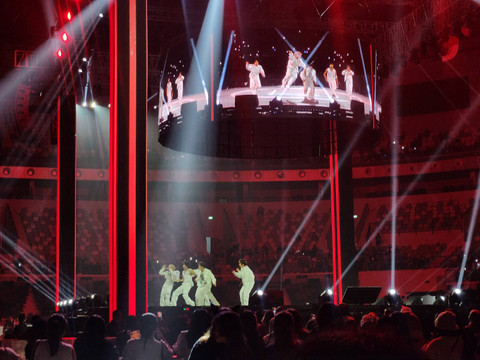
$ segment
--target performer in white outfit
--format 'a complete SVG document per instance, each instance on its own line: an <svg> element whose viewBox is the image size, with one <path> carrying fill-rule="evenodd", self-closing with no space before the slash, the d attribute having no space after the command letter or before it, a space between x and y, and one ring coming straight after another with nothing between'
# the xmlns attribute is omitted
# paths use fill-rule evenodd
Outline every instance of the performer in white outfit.
<svg viewBox="0 0 480 360"><path fill-rule="evenodd" d="M347 94L351 95L353 91L353 77L354 73L351 69L350 66L347 65L347 69L342 71L342 75L344 76L344 80L346 84L346 90Z"/></svg>
<svg viewBox="0 0 480 360"><path fill-rule="evenodd" d="M261 88L260 74L264 79L265 77L265 73L262 66L260 65L259 64L258 60L255 60L254 64L249 64L248 60L246 63L246 69L250 72L249 76L250 80L250 87L254 94L256 94L258 89Z"/></svg>
<svg viewBox="0 0 480 360"><path fill-rule="evenodd" d="M232 272L236 277L242 279L242 287L239 293L241 305L244 306L248 306L249 302L250 293L255 283L255 276L253 272L249 267L245 259L240 259L238 262L239 268Z"/></svg>
<svg viewBox="0 0 480 360"><path fill-rule="evenodd" d="M182 282L181 286L174 291L172 295L171 302L172 306L177 306L178 297L182 294L186 304L190 306L194 306L195 302L189 297L189 293L191 289L194 285L193 278L196 274L193 270L189 268L185 261L182 266L183 266L182 277L184 278L176 280L178 282Z"/></svg>
<svg viewBox="0 0 480 360"><path fill-rule="evenodd" d="M178 100L182 101L183 97L183 85L184 77L181 72L180 72L176 80L175 81L177 89L178 99Z"/></svg>
<svg viewBox="0 0 480 360"><path fill-rule="evenodd" d="M173 97L173 89L172 84L170 79L169 77L167 83L166 87L166 91L167 101L168 108L170 111L171 106L171 102Z"/></svg>
<svg viewBox="0 0 480 360"><path fill-rule="evenodd" d="M338 87L338 80L337 73L335 69L333 64L330 64L328 68L325 71L323 75L330 88L333 97L334 95L334 98L336 94L336 90Z"/></svg>
<svg viewBox="0 0 480 360"><path fill-rule="evenodd" d="M304 85L304 93L306 96L306 100L310 100L310 101L314 100L315 96L315 86L317 83L316 71L313 68L311 64L301 72L300 75Z"/></svg>
<svg viewBox="0 0 480 360"><path fill-rule="evenodd" d="M282 88L286 87L288 89L296 80L298 76L298 72L299 68L303 63L303 61L301 57L301 53L297 51L297 52L293 53L292 51L288 51L288 56L289 56L287 65L286 74L282 81Z"/></svg>
<svg viewBox="0 0 480 360"><path fill-rule="evenodd" d="M209 306L210 302L219 307L219 303L212 293L211 290L212 285L216 287L216 279L211 270L207 269L204 262L198 262L198 268L195 272L197 275L196 279L197 285L197 289L195 295L195 300L196 306Z"/></svg>
<svg viewBox="0 0 480 360"><path fill-rule="evenodd" d="M160 296L160 306L172 306L170 300L171 295L174 281L179 279L180 273L176 270L175 265L171 264L167 266L163 265L158 274L165 276L165 282L162 288Z"/></svg>

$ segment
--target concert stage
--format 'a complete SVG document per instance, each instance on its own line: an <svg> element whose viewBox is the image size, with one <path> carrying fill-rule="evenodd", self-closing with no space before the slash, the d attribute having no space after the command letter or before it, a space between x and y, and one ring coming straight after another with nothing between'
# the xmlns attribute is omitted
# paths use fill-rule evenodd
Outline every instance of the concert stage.
<svg viewBox="0 0 480 360"><path fill-rule="evenodd" d="M258 106L268 106L272 100L278 97L281 99L284 105L311 106L328 108L333 100L330 88L320 87L316 87L315 96L315 103L305 102L304 90L303 86L293 86L288 89L283 89L279 86L267 86L259 89L257 96L258 98ZM351 101L363 103L365 116L371 113L371 102L368 97L357 93L350 95L342 90L337 90L335 100L343 110L351 110ZM181 115L181 105L196 102L197 104L197 111L203 110L207 104L207 102L205 94L194 94L196 95L185 96L180 102L177 98L171 102L171 112L175 118ZM248 88L233 88L220 91L217 104L225 108L231 108L235 107L235 96L250 95L254 93ZM159 124L167 120L169 113L168 106L165 104L159 108ZM375 118L379 121L382 110L381 105L375 102Z"/></svg>

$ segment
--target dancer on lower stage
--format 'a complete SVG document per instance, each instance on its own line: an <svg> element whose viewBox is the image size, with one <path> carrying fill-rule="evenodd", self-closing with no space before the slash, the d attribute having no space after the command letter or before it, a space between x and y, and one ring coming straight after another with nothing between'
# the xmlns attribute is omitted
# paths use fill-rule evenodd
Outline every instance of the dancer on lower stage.
<svg viewBox="0 0 480 360"><path fill-rule="evenodd" d="M195 272L197 275L196 279L197 285L197 289L195 295L195 300L196 306L209 306L210 302L217 306L221 305L214 296L211 291L212 285L216 287L216 279L211 270L207 269L204 262L198 262L198 268Z"/></svg>
<svg viewBox="0 0 480 360"><path fill-rule="evenodd" d="M172 84L170 79L169 77L167 83L166 88L166 92L168 108L170 111L171 106L171 102L173 97L173 89Z"/></svg>
<svg viewBox="0 0 480 360"><path fill-rule="evenodd" d="M344 80L346 84L346 90L347 94L351 95L353 91L353 77L354 73L351 69L349 65L348 64L346 70L343 70L342 73L343 77L344 75Z"/></svg>
<svg viewBox="0 0 480 360"><path fill-rule="evenodd" d="M309 64L308 67L303 70L300 74L302 80L304 84L304 88L305 100L310 101L314 101L315 97L315 86L317 83L316 71L313 68L312 64Z"/></svg>
<svg viewBox="0 0 480 360"><path fill-rule="evenodd" d="M168 265L169 266L163 265L159 272L159 274L165 277L165 282L162 288L160 296L160 306L171 306L170 298L171 296L174 281L179 279L179 271L177 271L174 265L172 264Z"/></svg>
<svg viewBox="0 0 480 360"><path fill-rule="evenodd" d="M301 53L297 51L297 52L293 53L292 51L288 51L288 56L289 56L287 65L286 74L282 81L281 87L284 88L286 87L288 89L296 80L298 76L298 72L299 68L303 63L303 61L301 57Z"/></svg>
<svg viewBox="0 0 480 360"><path fill-rule="evenodd" d="M246 69L250 72L249 76L250 80L250 87L254 94L256 94L258 89L261 88L260 74L264 79L265 77L265 73L262 66L259 63L257 59L253 64L249 64L248 60L246 63Z"/></svg>
<svg viewBox="0 0 480 360"><path fill-rule="evenodd" d="M232 272L236 277L242 279L242 287L239 293L241 305L244 306L248 306L249 302L250 293L255 283L255 276L253 272L249 267L245 259L240 259L238 262L239 268Z"/></svg>
<svg viewBox="0 0 480 360"><path fill-rule="evenodd" d="M184 77L181 72L180 72L175 82L177 89L177 94L178 100L182 101L183 97L183 85Z"/></svg>
<svg viewBox="0 0 480 360"><path fill-rule="evenodd" d="M191 289L194 285L193 281L193 277L197 274L191 269L190 269L186 262L183 263L182 279L175 280L178 282L182 282L181 286L176 289L172 294L171 303L172 306L177 306L178 297L182 294L186 304L190 306L194 306L195 302L189 297L189 293Z"/></svg>
<svg viewBox="0 0 480 360"><path fill-rule="evenodd" d="M336 95L336 90L338 87L338 80L337 73L335 69L333 64L330 64L323 74L325 79L329 86L333 97L337 96Z"/></svg>

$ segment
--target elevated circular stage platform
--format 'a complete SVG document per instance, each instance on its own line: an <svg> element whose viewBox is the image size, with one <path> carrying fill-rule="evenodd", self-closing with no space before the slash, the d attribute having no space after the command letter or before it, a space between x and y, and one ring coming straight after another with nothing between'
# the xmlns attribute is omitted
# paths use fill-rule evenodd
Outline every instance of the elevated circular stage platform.
<svg viewBox="0 0 480 360"><path fill-rule="evenodd" d="M373 119L371 102L368 97L355 93L351 95L338 89L334 97L329 89L317 87L314 100L306 99L303 86L294 86L287 89L276 87L262 87L256 95L248 88L234 88L221 91L214 106L207 102L207 94L198 94L184 97L182 101L176 100L172 101L169 108L165 103L159 110L159 142L163 145L178 151L216 157L252 159L277 159L310 158L330 154L333 128L345 139L357 133L360 128L371 128L373 121L379 122L382 107L377 102L373 108L375 115Z"/></svg>

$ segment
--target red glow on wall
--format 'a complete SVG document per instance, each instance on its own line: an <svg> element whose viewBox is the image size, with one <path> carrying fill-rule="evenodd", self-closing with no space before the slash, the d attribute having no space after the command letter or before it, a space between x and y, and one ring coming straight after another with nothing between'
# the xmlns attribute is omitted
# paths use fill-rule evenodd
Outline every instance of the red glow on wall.
<svg viewBox="0 0 480 360"><path fill-rule="evenodd" d="M335 219L336 215L335 206L336 205L335 200L335 177L336 173L334 167L333 159L333 155L331 153L330 158L330 180L331 202L331 217L332 225L331 223L332 229L332 244L333 266L333 294L334 304L338 304L337 297L337 285L336 287L337 279L337 266L336 243L336 230L337 228Z"/></svg>
<svg viewBox="0 0 480 360"><path fill-rule="evenodd" d="M337 241L337 259L338 273L337 271L338 279L338 301L341 302L342 297L343 293L342 286L342 277L341 254L341 235L340 208L339 185L338 153L335 153L335 159L334 157L336 172L335 180L336 206L336 223L337 229L336 233Z"/></svg>
<svg viewBox="0 0 480 360"><path fill-rule="evenodd" d="M59 213L60 211L60 181L59 177L60 171L60 142L59 140L57 150L57 173L56 206L56 268L55 291L55 308L57 312L59 309L57 305L60 300L59 297L60 272L59 259L60 221ZM58 96L57 101L57 139L60 139L60 96Z"/></svg>

